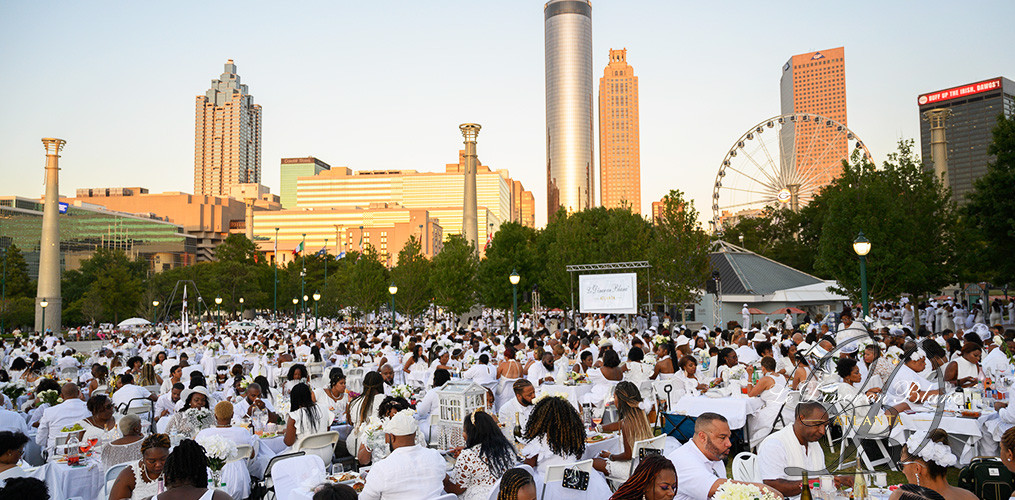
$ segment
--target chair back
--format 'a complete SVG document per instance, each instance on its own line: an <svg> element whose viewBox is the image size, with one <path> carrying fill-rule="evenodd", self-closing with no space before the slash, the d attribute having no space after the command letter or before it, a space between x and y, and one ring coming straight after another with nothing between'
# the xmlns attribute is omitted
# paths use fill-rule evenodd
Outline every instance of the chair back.
<svg viewBox="0 0 1015 500"><path fill-rule="evenodd" d="M651 438L635 442L632 448L632 457L630 465L629 476L637 466L643 455L647 456L648 450L652 450L651 453L655 453L661 455L665 453L666 439L669 435L661 434L661 435Z"/></svg>
<svg viewBox="0 0 1015 500"><path fill-rule="evenodd" d="M101 498L108 498L112 487L116 479L122 470L126 468L126 467L135 463L134 461L130 461L110 466L105 472Z"/></svg>
<svg viewBox="0 0 1015 500"><path fill-rule="evenodd" d="M161 386L159 385L149 385L143 387L150 392L150 393L158 395L159 394L161 390Z"/></svg>
<svg viewBox="0 0 1015 500"><path fill-rule="evenodd" d="M266 489L271 490L273 487L273 482L271 478L271 472L274 465L284 460L296 457L300 457L307 454L303 451L277 455L271 458L265 468L263 479L263 483Z"/></svg>
<svg viewBox="0 0 1015 500"><path fill-rule="evenodd" d="M434 412L429 415L430 426L429 424L430 435L428 445L433 446L439 441L440 433L441 432L439 427L437 424L439 420L439 414Z"/></svg>
<svg viewBox="0 0 1015 500"><path fill-rule="evenodd" d="M330 464L334 455L334 448L340 437L338 432L332 431L318 433L305 436L297 440L292 449L295 451L304 451L308 454L316 455L321 458L324 463Z"/></svg>
<svg viewBox="0 0 1015 500"><path fill-rule="evenodd" d="M148 416L153 412L154 404L150 399L144 398L136 398L129 400L126 404L126 408L122 410L123 415L133 414L142 417Z"/></svg>
<svg viewBox="0 0 1015 500"><path fill-rule="evenodd" d="M548 466L544 482L541 488L539 498L544 499L551 498L563 500L593 498L608 498L611 492L610 488L603 476L593 469L593 459L573 463L553 466ZM564 476L564 471L569 469L578 469L589 473L589 483L586 491L564 489L561 484ZM547 488L551 489L550 496L547 496Z"/></svg>
<svg viewBox="0 0 1015 500"><path fill-rule="evenodd" d="M759 464L757 462L757 456L749 452L742 452L734 457L732 464L732 476L735 481L748 482L760 482Z"/></svg>
<svg viewBox="0 0 1015 500"><path fill-rule="evenodd" d="M455 494L449 493L448 494L442 495L436 498L435 500L458 500L459 497Z"/></svg>
<svg viewBox="0 0 1015 500"><path fill-rule="evenodd" d="M323 482L325 477L325 465L320 456L311 454L297 457L290 457L282 461L277 462L266 475L270 475L275 495L277 500L289 500L293 491L305 483L310 483L314 481Z"/></svg>
<svg viewBox="0 0 1015 500"><path fill-rule="evenodd" d="M235 456L231 459L227 461L227 463L245 459L251 458L253 452L253 448L251 445L241 444L237 446L237 450Z"/></svg>

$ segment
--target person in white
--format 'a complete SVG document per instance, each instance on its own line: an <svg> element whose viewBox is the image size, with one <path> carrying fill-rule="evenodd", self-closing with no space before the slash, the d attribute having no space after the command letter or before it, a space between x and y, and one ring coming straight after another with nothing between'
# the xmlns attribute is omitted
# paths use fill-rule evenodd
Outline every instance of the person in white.
<svg viewBox="0 0 1015 500"><path fill-rule="evenodd" d="M145 388L134 384L134 379L132 375L128 373L120 376L122 386L113 393L111 397L114 408L125 415L128 407L139 407L146 403L137 400L141 399L155 401L159 398Z"/></svg>
<svg viewBox="0 0 1015 500"><path fill-rule="evenodd" d="M726 468L723 462L728 456L732 444L730 440L731 432L726 418L716 413L706 412L697 417L694 428L694 435L689 442L667 454L666 458L672 461L678 478L677 492L674 500L706 500L712 497L723 484L730 480L726 478ZM766 486L758 484L760 488L767 490Z"/></svg>
<svg viewBox="0 0 1015 500"><path fill-rule="evenodd" d="M793 424L773 433L759 445L757 461L761 478L765 484L772 487L787 497L796 497L801 493L802 485L799 474L792 474L786 469L795 468L809 471L815 474L826 469L825 458L819 441L824 437L829 417L827 412L821 403L812 401L798 403ZM835 476L835 486L851 485L851 481L848 477Z"/></svg>
<svg viewBox="0 0 1015 500"><path fill-rule="evenodd" d="M463 378L471 380L477 384L491 390L495 388L497 383L497 368L489 364L489 355L485 353L479 355L479 363L472 366L464 373Z"/></svg>
<svg viewBox="0 0 1015 500"><path fill-rule="evenodd" d="M390 455L373 465L368 475L363 489L359 496L359 500L421 500L438 498L444 494L444 480L447 474L447 463L441 454L435 450L418 446L416 442L417 423L412 409L400 411L382 423L386 441L393 450Z"/></svg>
<svg viewBox="0 0 1015 500"><path fill-rule="evenodd" d="M178 383L173 385L169 391L161 395L156 402L154 412L156 421L163 417L170 417L176 413L176 405L179 401L184 387L182 383Z"/></svg>
<svg viewBox="0 0 1015 500"><path fill-rule="evenodd" d="M513 385L513 393L515 397L503 404L498 413L498 421L504 425L503 432L508 439L512 441L515 428L520 426L523 432L527 423L529 415L531 412L535 395L535 390L533 384L527 380L523 379L517 379Z"/></svg>
<svg viewBox="0 0 1015 500"><path fill-rule="evenodd" d="M73 357L73 351L69 349L64 352L62 357L58 359L56 364L58 369L62 370L69 369L76 369L80 367L80 362Z"/></svg>
<svg viewBox="0 0 1015 500"><path fill-rule="evenodd" d="M744 304L741 311L742 319L742 328L746 330L747 329L751 328L751 314L748 305Z"/></svg>
<svg viewBox="0 0 1015 500"><path fill-rule="evenodd" d="M78 386L72 383L67 383L61 387L61 396L65 401L46 409L39 423L36 441L44 450L52 450L56 443L56 438L63 434L60 430L92 415L87 409L86 403L80 399L80 392Z"/></svg>
<svg viewBox="0 0 1015 500"><path fill-rule="evenodd" d="M750 435L750 444L755 447L766 437L770 434L777 419L783 408L787 395L787 379L783 376L775 373L776 365L774 358L766 356L760 361L762 374L757 383L752 386L748 385L749 397L760 397L764 404L757 412L748 416ZM789 421L785 416L783 421Z"/></svg>
<svg viewBox="0 0 1015 500"><path fill-rule="evenodd" d="M0 408L0 431L20 432L28 436L29 432L29 428L24 416L15 412L5 409Z"/></svg>
<svg viewBox="0 0 1015 500"><path fill-rule="evenodd" d="M234 408L231 402L223 401L216 404L214 411L216 425L202 430L196 435L195 440L200 444L211 436L220 436L236 445L246 445L256 449L256 444L252 433L247 428L231 426ZM225 465L222 470L222 478L226 484L227 491L234 498L247 498L250 493L250 474L245 460L238 460Z"/></svg>
<svg viewBox="0 0 1015 500"><path fill-rule="evenodd" d="M532 385L538 385L545 381L549 382L554 380L555 368L553 361L553 354L549 352L545 352L541 360L531 365L528 370L528 380L534 384Z"/></svg>
<svg viewBox="0 0 1015 500"><path fill-rule="evenodd" d="M900 367L891 381L883 403L894 407L899 412L910 410L919 411L927 409L924 403L931 397L939 394L932 383L920 374L926 367L926 354L921 350L914 350L905 360L902 367Z"/></svg>

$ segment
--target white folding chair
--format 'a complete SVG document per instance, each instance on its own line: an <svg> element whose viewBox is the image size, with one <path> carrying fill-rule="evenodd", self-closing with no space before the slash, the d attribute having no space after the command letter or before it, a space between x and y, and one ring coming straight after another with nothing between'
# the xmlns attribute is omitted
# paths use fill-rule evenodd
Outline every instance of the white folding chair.
<svg viewBox="0 0 1015 500"><path fill-rule="evenodd" d="M234 457L226 462L228 463L244 459L252 458L254 450L251 445L239 444L241 445L237 445L237 451Z"/></svg>
<svg viewBox="0 0 1015 500"><path fill-rule="evenodd" d="M588 472L590 476L590 487L592 483L592 478L598 477L602 477L593 467L593 460L589 459L584 461L568 464L548 466L539 498L546 499L546 491L548 486L558 487L563 480L564 472L569 469L577 469L583 471ZM560 492L556 492L552 497L556 498ZM592 498L591 496L583 495L583 497Z"/></svg>
<svg viewBox="0 0 1015 500"><path fill-rule="evenodd" d="M265 468L265 471L263 477L259 482L267 491L274 498L274 484L271 477L271 472L274 466L278 463L288 459L304 456L306 453L301 451L292 453L277 455L271 458ZM269 498L266 494L265 499Z"/></svg>
<svg viewBox="0 0 1015 500"><path fill-rule="evenodd" d="M628 476L629 477L640 461L642 456L652 450L651 453L664 454L668 435L662 433L662 435L635 442L632 448L632 456L629 467ZM607 476L606 480L618 486L627 480L623 478L611 476Z"/></svg>
<svg viewBox="0 0 1015 500"><path fill-rule="evenodd" d="M288 458L274 464L270 471L273 489L277 500L289 500L293 491L301 485L315 481L323 482L325 477L325 464L319 455L308 454L303 456Z"/></svg>
<svg viewBox="0 0 1015 500"><path fill-rule="evenodd" d="M302 451L320 457L324 463L330 464L334 455L334 448L340 437L338 432L333 431L329 431L301 437L293 446L293 451Z"/></svg>
<svg viewBox="0 0 1015 500"><path fill-rule="evenodd" d="M105 472L101 498L108 498L111 489L120 472L128 466L133 464L135 461L131 461L114 465L108 468Z"/></svg>
<svg viewBox="0 0 1015 500"><path fill-rule="evenodd" d="M749 452L740 452L734 459L732 463L732 475L734 480L745 482L760 482L760 473L756 455Z"/></svg>

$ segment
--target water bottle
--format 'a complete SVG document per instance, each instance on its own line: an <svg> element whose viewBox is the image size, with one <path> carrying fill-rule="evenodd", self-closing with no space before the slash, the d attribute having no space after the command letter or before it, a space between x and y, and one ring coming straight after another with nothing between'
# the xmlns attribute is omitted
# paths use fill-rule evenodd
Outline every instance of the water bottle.
<svg viewBox="0 0 1015 500"><path fill-rule="evenodd" d="M67 458L79 456L79 448L80 442L76 432L70 434L66 442L66 455L69 457Z"/></svg>

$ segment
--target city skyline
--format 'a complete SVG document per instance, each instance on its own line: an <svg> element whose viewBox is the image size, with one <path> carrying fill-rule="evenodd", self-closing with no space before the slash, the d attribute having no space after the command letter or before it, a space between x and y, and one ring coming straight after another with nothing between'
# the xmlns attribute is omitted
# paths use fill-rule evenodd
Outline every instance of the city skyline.
<svg viewBox="0 0 1015 500"><path fill-rule="evenodd" d="M627 59L627 49L609 49L610 61L599 81L599 107L600 205L609 208L617 208L628 205L634 213L642 214L640 169L638 79Z"/></svg>
<svg viewBox="0 0 1015 500"><path fill-rule="evenodd" d="M193 96L205 91L209 71L231 58L243 67L243 76L265 108L262 183L279 193L279 159L311 155L358 170L393 168L439 171L448 149L460 145L456 124L473 120L484 124L483 160L505 170L535 193L537 225L545 224L545 141L542 3L462 7L457 4L411 5L392 15L370 5L309 7L296 11L256 2L239 14L236 31L217 33L214 19L195 19L185 7L102 4L51 6L7 3L0 7L0 40L17 50L4 55L0 85L0 172L29 172L12 178L7 194L38 198L42 193L38 136L60 136L69 142L63 153L61 180L66 196L78 187L143 185L154 191L191 191L193 178ZM848 73L850 129L856 131L880 163L901 138L920 140L916 95L998 76L1012 77L1015 63L977 48L1008 45L1013 37L998 16L982 16L982 9L955 9L942 17L943 2L912 7L877 4L877 10L859 8L828 18L823 31L800 38L799 25L831 8L788 9L776 15L771 9L743 2L717 7L646 2L633 10L630 5L601 1L593 4L593 67L605 67L608 47L625 47L637 53L642 107L642 213L670 188L684 190L700 212L707 212L711 183L724 153L744 129L779 112L779 68L792 55L844 45L851 55ZM158 99L128 99L122 83L144 79ZM973 46L925 35L936 28L978 36ZM453 71L461 64L457 48L466 37L475 44L468 72ZM48 36L36 40L28 20L46 17ZM44 54L63 52L55 66ZM335 49L355 42L365 46L354 50ZM1008 4L997 2L993 11L1012 9Z"/></svg>

